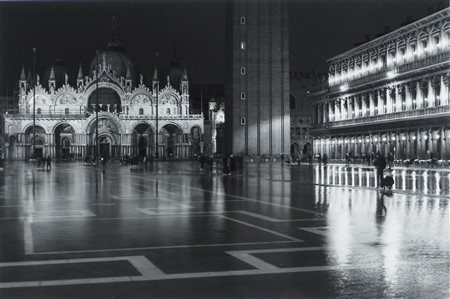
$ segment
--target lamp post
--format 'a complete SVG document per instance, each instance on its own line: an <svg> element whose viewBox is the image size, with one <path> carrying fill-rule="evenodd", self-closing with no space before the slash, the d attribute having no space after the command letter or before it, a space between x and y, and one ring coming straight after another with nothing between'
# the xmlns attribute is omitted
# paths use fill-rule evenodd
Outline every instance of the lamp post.
<svg viewBox="0 0 450 299"><path fill-rule="evenodd" d="M96 125L95 144L95 155L94 157L97 164L98 164L98 155L99 151L98 136L98 112L99 108L98 95L98 58L99 52L100 51L96 50L96 69L95 67L96 73L96 91L95 89L96 95L96 106L95 110L96 114Z"/></svg>
<svg viewBox="0 0 450 299"><path fill-rule="evenodd" d="M158 124L159 120L159 76L157 73L156 92L156 133L155 131L156 140L155 142L156 146L155 159L159 159L159 122ZM157 51L156 56L156 69L157 71L159 53Z"/></svg>
<svg viewBox="0 0 450 299"><path fill-rule="evenodd" d="M32 157L35 158L36 152L36 147L35 149L36 143L36 139L35 120L36 116L35 115L35 96L36 94L35 89L37 81L36 78L36 55L37 49L35 48L33 48L33 77L32 81L33 87L33 146Z"/></svg>

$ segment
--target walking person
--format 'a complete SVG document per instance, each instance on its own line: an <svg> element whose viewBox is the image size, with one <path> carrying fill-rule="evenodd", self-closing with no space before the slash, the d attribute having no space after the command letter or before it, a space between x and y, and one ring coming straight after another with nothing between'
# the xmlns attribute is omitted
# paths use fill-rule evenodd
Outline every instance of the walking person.
<svg viewBox="0 0 450 299"><path fill-rule="evenodd" d="M148 160L146 154L143 158L144 169L147 170L147 168Z"/></svg>
<svg viewBox="0 0 450 299"><path fill-rule="evenodd" d="M102 172L105 172L106 170L106 159L105 157L101 157Z"/></svg>
<svg viewBox="0 0 450 299"><path fill-rule="evenodd" d="M208 170L209 168L210 173L214 172L213 171L213 163L214 161L213 156L209 156L207 160Z"/></svg>
<svg viewBox="0 0 450 299"><path fill-rule="evenodd" d="M281 164L282 168L284 165L284 160L285 158L284 153L282 153L280 154Z"/></svg>
<svg viewBox="0 0 450 299"><path fill-rule="evenodd" d="M50 155L48 155L46 160L47 164L47 170L51 170L52 166L51 168L51 163L52 159L51 159Z"/></svg>
<svg viewBox="0 0 450 299"><path fill-rule="evenodd" d="M373 164L376 168L377 172L377 187L381 187L382 186L383 176L384 169L386 168L386 158L379 152L377 152L377 155L373 163Z"/></svg>
<svg viewBox="0 0 450 299"><path fill-rule="evenodd" d="M224 155L222 160L223 162L223 173L224 175L228 175L230 174L229 171L229 164L228 166L229 159L227 155Z"/></svg>

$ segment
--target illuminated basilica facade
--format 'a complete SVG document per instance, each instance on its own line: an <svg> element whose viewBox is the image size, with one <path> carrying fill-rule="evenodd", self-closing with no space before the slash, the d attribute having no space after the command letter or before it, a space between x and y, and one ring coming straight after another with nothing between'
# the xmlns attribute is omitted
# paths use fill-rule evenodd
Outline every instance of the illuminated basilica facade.
<svg viewBox="0 0 450 299"><path fill-rule="evenodd" d="M386 155L390 152L396 160L413 159L450 159L450 119L449 98L450 42L450 10L447 8L359 46L328 60L329 66L328 82L315 91L312 95L314 106L314 127L312 131L314 138L313 146L315 154L327 154L330 159L343 159L348 152L354 157L359 157L379 151Z"/></svg>
<svg viewBox="0 0 450 299"><path fill-rule="evenodd" d="M17 159L28 159L35 156L49 156L61 159L95 157L98 141L98 155L110 158L118 158L123 155L145 156L159 154L160 158L189 159L202 151L203 115L190 113L189 94L189 82L186 70L177 65L174 73L173 66L161 86L156 68L151 85L146 87L141 74L138 82L132 81L134 68L128 56L119 50L109 49L99 53L92 61L89 75L84 76L80 65L75 87L69 84L67 75L58 89L55 78L55 72L52 65L46 88L41 85L38 75L35 86L30 86L23 69L19 82L19 114L5 114L6 158ZM95 110L98 109L98 127ZM33 128L33 111L35 116L35 125Z"/></svg>

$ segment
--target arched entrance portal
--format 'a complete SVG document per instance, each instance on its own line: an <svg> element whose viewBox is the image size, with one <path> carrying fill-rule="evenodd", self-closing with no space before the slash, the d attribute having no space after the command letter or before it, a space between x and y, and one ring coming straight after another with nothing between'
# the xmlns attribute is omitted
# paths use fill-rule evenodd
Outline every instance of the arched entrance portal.
<svg viewBox="0 0 450 299"><path fill-rule="evenodd" d="M154 133L149 124L145 123L140 123L142 124L137 125L133 131L132 142L134 149L134 154L142 158L142 157L152 155L154 154Z"/></svg>
<svg viewBox="0 0 450 299"><path fill-rule="evenodd" d="M98 141L99 147L99 156L104 159L109 160L111 156L111 144L112 142L109 136L103 135L105 136L100 136Z"/></svg>
<svg viewBox="0 0 450 299"><path fill-rule="evenodd" d="M45 130L41 127L36 125L34 134L33 136L33 126L31 126L26 129L25 134L25 141L26 145L25 156L27 159L32 158L42 158L45 154L44 150L45 144L45 138L46 134ZM35 134L35 142L34 140L34 136ZM34 148L34 153L33 150L33 146Z"/></svg>
<svg viewBox="0 0 450 299"><path fill-rule="evenodd" d="M183 131L177 126L172 124L168 124L163 127L160 132L162 144L164 144L164 150L162 154L164 158L185 158L190 157L183 153L181 148L178 145L183 143ZM161 156L161 150L160 153Z"/></svg>
<svg viewBox="0 0 450 299"><path fill-rule="evenodd" d="M96 139L96 129L97 125L95 119L89 126L88 132L89 138L88 154L94 159L98 154L99 157L114 158L120 157L120 133L117 125L114 120L108 117L103 117L98 119L98 139ZM96 140L98 140L98 150L97 152L96 145Z"/></svg>
<svg viewBox="0 0 450 299"><path fill-rule="evenodd" d="M13 159L17 157L15 155L15 151L16 137L13 135L11 135L9 138L8 156L9 159Z"/></svg>
<svg viewBox="0 0 450 299"><path fill-rule="evenodd" d="M309 155L312 155L312 151L311 149L312 147L310 143L309 142L307 143L303 146L303 152L302 150L303 157L309 157Z"/></svg>
<svg viewBox="0 0 450 299"><path fill-rule="evenodd" d="M73 142L73 137L75 132L72 126L64 123L57 126L54 131L55 155L57 159L64 159L66 160L72 158L71 150L71 145Z"/></svg>

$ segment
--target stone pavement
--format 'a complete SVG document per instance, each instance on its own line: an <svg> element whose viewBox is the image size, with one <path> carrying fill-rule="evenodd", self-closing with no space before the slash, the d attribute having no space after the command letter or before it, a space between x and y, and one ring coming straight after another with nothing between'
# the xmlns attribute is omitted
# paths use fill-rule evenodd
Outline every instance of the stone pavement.
<svg viewBox="0 0 450 299"><path fill-rule="evenodd" d="M198 164L193 162L159 162L155 171L131 171L129 167L110 164L105 172L80 163L61 163L46 171L28 163L9 163L0 175L0 298L304 298L368 297L446 298L450 296L449 194L450 173L438 170L396 170L393 196L387 196L376 189L375 173L371 167L346 167L342 165L286 167L276 164L248 164L243 174L225 176L215 170L212 174L198 170Z"/></svg>

